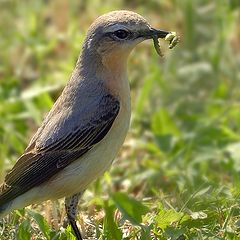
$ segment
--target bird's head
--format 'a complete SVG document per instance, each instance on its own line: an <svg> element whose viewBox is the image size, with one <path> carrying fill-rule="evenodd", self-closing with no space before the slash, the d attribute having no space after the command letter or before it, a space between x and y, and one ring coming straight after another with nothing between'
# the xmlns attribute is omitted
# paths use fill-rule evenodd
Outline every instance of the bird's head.
<svg viewBox="0 0 240 240"><path fill-rule="evenodd" d="M144 18L138 14L130 11L121 10L119 11L114 11L103 15L96 19L90 27L83 47L91 51L95 51L99 54L101 58L110 61L119 62L126 59L133 48L139 43L147 39L153 38L154 36L160 38L164 38L169 32L152 28L148 22Z"/></svg>

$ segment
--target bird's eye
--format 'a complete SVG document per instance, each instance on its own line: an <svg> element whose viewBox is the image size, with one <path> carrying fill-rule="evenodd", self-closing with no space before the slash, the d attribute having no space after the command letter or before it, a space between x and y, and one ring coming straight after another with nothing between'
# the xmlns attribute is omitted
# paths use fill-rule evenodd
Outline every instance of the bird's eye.
<svg viewBox="0 0 240 240"><path fill-rule="evenodd" d="M113 33L117 38L121 39L125 39L129 36L129 32L125 30L118 30Z"/></svg>

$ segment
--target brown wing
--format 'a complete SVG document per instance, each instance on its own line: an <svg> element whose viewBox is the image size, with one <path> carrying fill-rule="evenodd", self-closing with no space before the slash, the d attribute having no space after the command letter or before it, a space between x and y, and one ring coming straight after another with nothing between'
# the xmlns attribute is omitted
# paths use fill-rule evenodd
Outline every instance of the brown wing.
<svg viewBox="0 0 240 240"><path fill-rule="evenodd" d="M79 119L80 127L75 127L73 131L68 133L63 137L48 145L39 149L35 145L35 141L31 145L34 147L28 147L26 152L20 157L14 167L7 175L5 179L5 182L2 186L2 192L0 195L0 205L4 204L10 201L34 187L44 182L72 162L78 159L96 144L100 142L109 131L120 109L120 103L109 94L102 99L104 106L100 107L102 105L98 103L96 114L88 122L83 125Z"/></svg>

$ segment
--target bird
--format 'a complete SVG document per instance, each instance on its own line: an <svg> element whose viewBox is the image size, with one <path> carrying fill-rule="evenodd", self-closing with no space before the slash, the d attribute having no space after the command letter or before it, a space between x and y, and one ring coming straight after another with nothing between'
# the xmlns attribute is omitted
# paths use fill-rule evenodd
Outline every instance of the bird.
<svg viewBox="0 0 240 240"><path fill-rule="evenodd" d="M170 32L153 28L144 17L134 12L125 10L118 10L110 12L98 17L90 26L83 44L82 49L71 76L62 92L30 141L28 145L13 167L7 174L0 188L0 219L15 209L23 208L34 203L40 203L46 200L65 198L65 207L67 218L77 239L83 239L76 223L78 201L89 184L104 173L109 168L123 143L129 129L131 113L130 87L127 75L127 60L130 53L138 43L148 39L165 38Z"/></svg>

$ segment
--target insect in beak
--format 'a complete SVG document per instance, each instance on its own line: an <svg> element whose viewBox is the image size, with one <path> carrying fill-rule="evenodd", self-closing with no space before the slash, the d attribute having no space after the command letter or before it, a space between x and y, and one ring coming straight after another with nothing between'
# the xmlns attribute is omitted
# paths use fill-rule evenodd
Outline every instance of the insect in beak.
<svg viewBox="0 0 240 240"><path fill-rule="evenodd" d="M147 39L152 38L153 40L155 49L159 56L163 57L163 54L160 47L158 39L161 38L165 38L163 39L169 42L169 49L171 49L176 46L179 42L180 40L179 36L177 36L176 32L172 32L150 28L150 30L142 35L144 37Z"/></svg>

